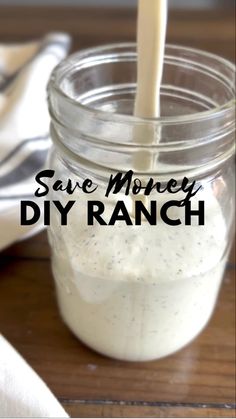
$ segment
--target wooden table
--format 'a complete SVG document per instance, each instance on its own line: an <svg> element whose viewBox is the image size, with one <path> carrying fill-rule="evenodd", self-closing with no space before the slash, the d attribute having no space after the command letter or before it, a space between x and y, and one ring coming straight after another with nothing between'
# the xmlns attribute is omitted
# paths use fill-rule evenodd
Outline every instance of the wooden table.
<svg viewBox="0 0 236 419"><path fill-rule="evenodd" d="M196 341L177 354L157 362L145 363L126 363L111 360L94 353L77 340L73 336L62 323L58 314L49 259L49 251L46 234L42 233L28 241L13 246L0 254L0 330L19 351L45 381L72 416L96 417L215 417L235 417L235 293L234 284L235 264L232 256L228 264L222 289L215 313L209 325ZM17 41L30 39L51 30L61 30L68 31L74 36L74 49L106 42L134 40L135 34L135 12L132 10L60 8L39 7L0 7L0 41ZM233 60L234 56L234 31L233 12L225 10L204 12L171 12L168 36L169 41L201 48L218 53Z"/></svg>

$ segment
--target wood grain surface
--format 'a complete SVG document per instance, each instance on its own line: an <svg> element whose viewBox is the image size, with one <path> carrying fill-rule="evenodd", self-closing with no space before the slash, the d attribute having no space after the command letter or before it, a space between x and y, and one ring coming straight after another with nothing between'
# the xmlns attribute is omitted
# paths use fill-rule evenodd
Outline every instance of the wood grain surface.
<svg viewBox="0 0 236 419"><path fill-rule="evenodd" d="M70 415L84 417L235 417L235 261L232 253L226 272L218 303L214 315L205 331L191 344L175 355L156 362L144 363L128 363L111 360L91 351L75 338L63 324L58 313L50 264L47 238L45 232L29 240L15 245L0 254L0 330L45 381L65 407ZM101 43L131 40L135 40L135 14L133 10L121 9L94 9L34 7L0 7L0 42L12 42L31 39L52 30L63 30L71 33L74 38L73 50ZM189 13L180 11L171 13L167 41L203 48L234 60L234 26L233 13L226 10L218 11Z"/></svg>

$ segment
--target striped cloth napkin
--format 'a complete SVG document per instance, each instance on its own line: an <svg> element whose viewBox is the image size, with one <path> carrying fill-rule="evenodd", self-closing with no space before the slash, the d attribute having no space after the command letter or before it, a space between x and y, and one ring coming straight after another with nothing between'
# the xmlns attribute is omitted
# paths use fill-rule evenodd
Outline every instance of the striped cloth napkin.
<svg viewBox="0 0 236 419"><path fill-rule="evenodd" d="M46 88L52 70L66 55L70 46L70 37L63 33L51 33L38 41L21 44L7 45L0 45L0 251L12 243L35 234L43 228L41 220L35 226L20 227L20 199L33 199L35 188L34 175L44 167L47 154L51 144L49 136L49 116L47 108L47 97Z"/></svg>

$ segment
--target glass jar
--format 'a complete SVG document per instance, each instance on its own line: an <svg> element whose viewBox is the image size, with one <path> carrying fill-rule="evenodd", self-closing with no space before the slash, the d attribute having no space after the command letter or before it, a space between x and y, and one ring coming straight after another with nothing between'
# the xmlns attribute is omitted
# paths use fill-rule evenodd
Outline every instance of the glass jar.
<svg viewBox="0 0 236 419"><path fill-rule="evenodd" d="M61 316L74 334L86 344L98 352L121 360L144 361L160 358L175 352L195 338L206 325L214 309L232 241L234 217L234 93L234 65L224 59L198 50L175 46L167 46L161 95L162 116L153 120L133 117L137 72L136 44L118 44L90 49L74 54L59 65L53 72L49 86L49 107L52 119L51 132L54 145L49 164L50 168L55 170L54 178L49 181L51 200L58 200L65 206L70 199L76 201L68 216L68 224L63 226L55 205L51 209L51 224L48 231L52 252L52 266ZM105 198L107 185L111 174L130 171L146 185L151 177L165 186L172 177L180 184L185 176L202 189L191 199L193 209L198 207L198 200L205 202L205 225L198 225L196 216L191 225L185 225L183 208L172 208L169 215L174 219L178 218L183 222L175 227L162 222L159 211L156 225L152 225L145 219L137 226L134 221L134 204L140 198L149 209L150 200L156 200L159 206L171 199L182 199L181 193L171 196L167 193L159 194L155 191L148 197L125 195L125 188ZM104 203L103 219L108 224L118 201L124 202L133 225L128 225L121 220L112 225L101 225L96 219L93 225L88 225L88 204L91 200ZM87 178L99 187L91 194L86 194L78 187L72 195L52 189L52 182L59 179L66 185L69 179L80 184Z"/></svg>

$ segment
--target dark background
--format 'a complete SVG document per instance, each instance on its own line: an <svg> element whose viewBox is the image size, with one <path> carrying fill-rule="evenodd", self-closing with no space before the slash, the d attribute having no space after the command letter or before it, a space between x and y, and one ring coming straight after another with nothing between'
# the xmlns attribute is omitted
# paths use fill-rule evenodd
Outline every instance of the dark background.
<svg viewBox="0 0 236 419"><path fill-rule="evenodd" d="M110 7L115 6L120 6L125 7L134 6L137 4L137 0L0 0L0 5L31 5L60 5L67 6L72 5L81 6L79 5L88 6L101 6L106 5ZM235 3L235 0L169 0L170 7L179 8L207 8L205 9L211 8L220 7L224 8L233 7Z"/></svg>

